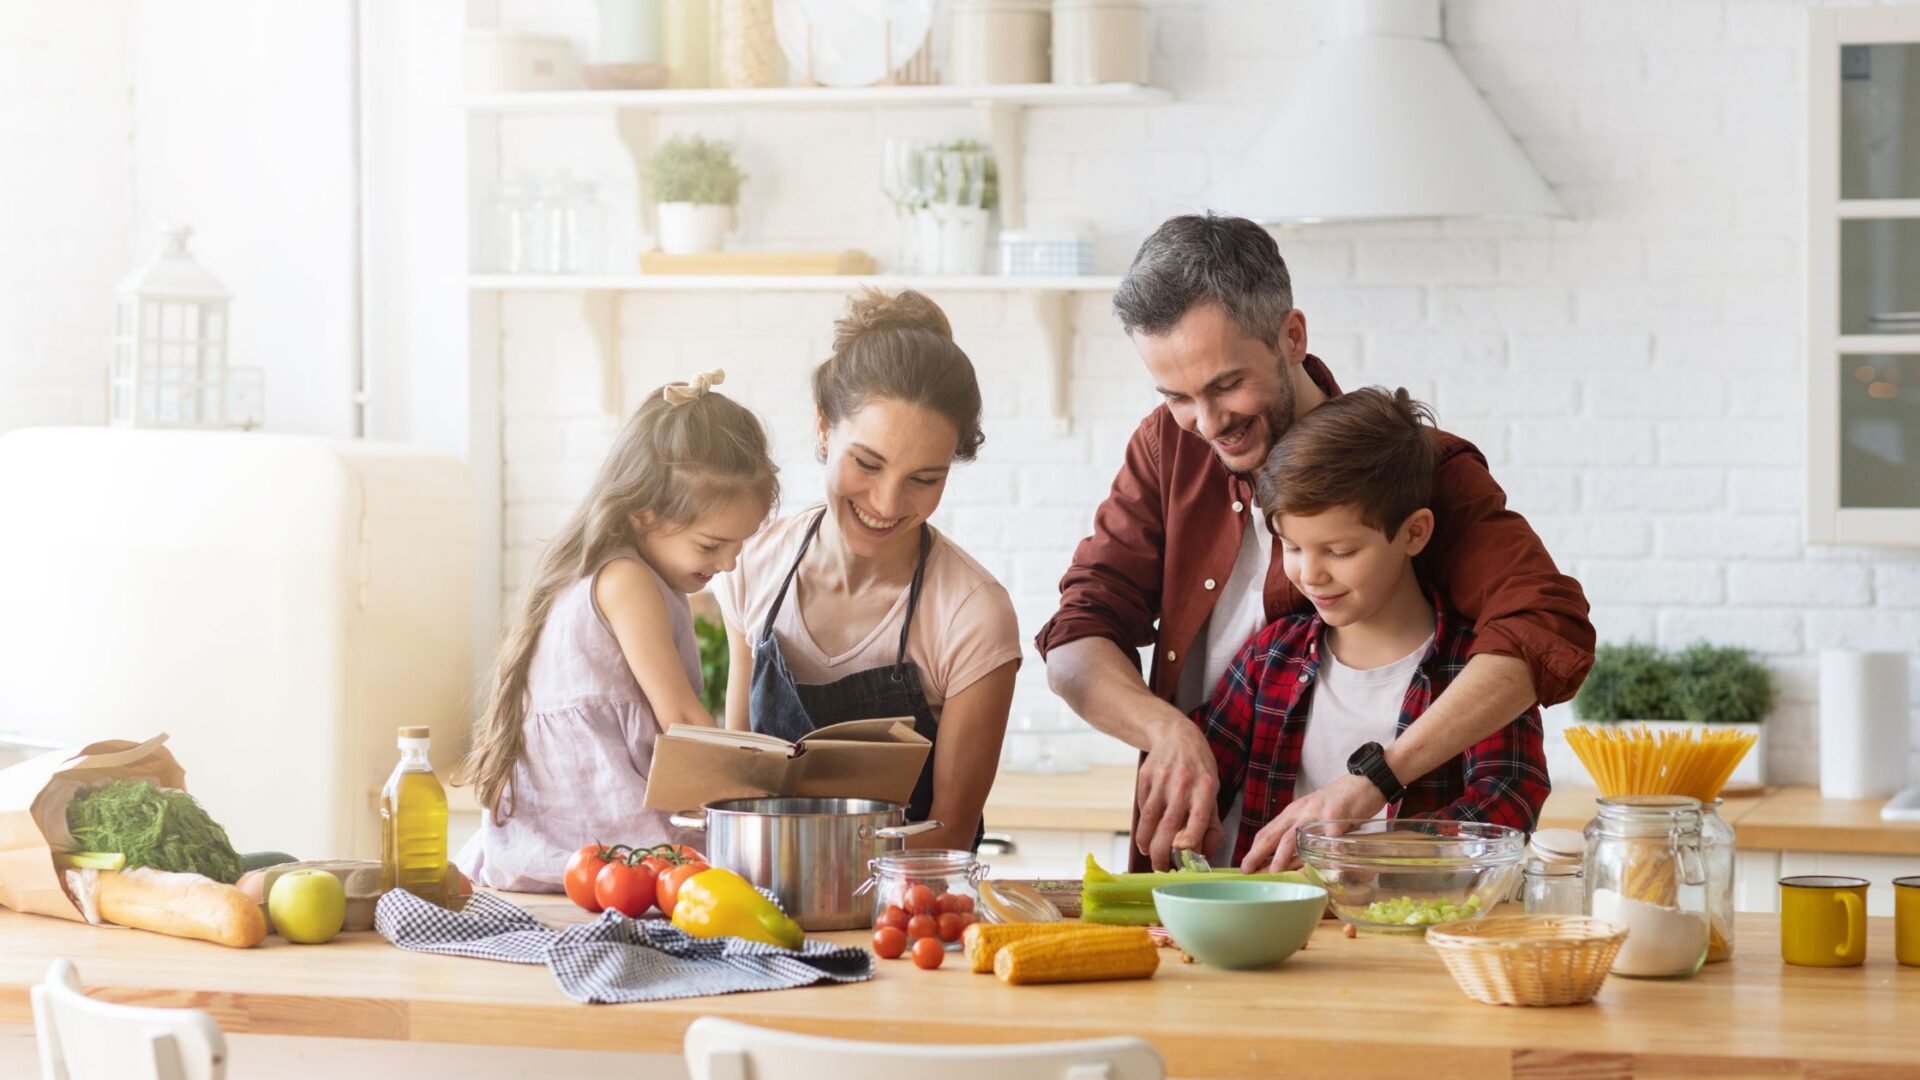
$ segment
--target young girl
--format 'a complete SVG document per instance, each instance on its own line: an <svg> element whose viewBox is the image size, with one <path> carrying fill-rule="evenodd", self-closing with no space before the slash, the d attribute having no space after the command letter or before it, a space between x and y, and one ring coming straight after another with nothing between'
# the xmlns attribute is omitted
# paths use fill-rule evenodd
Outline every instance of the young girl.
<svg viewBox="0 0 1920 1080"><path fill-rule="evenodd" d="M652 393L622 429L585 500L543 552L499 655L486 708L478 720L461 780L474 785L484 824L455 860L475 884L510 890L559 891L566 859L578 848L594 841L639 845L678 841L664 813L643 808L655 739L669 724L715 724L700 702L701 675L689 601L717 573L731 569L744 543L768 517L778 489L762 426L749 410L708 389L725 377L716 370Z"/></svg>

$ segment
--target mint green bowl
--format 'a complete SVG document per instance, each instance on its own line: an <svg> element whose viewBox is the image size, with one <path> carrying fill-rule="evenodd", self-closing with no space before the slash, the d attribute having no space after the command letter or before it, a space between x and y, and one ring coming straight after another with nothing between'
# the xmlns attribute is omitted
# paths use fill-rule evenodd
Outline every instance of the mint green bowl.
<svg viewBox="0 0 1920 1080"><path fill-rule="evenodd" d="M1173 884L1151 890L1161 923L1180 948L1207 966L1236 970L1262 968L1280 963L1299 949L1320 922L1327 903L1327 891L1319 886L1284 882L1222 880Z"/></svg>

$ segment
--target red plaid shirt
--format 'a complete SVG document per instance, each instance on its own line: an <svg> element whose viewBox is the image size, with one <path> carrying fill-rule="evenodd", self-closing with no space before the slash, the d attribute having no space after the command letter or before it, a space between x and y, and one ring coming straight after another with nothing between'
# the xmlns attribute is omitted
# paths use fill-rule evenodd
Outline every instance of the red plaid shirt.
<svg viewBox="0 0 1920 1080"><path fill-rule="evenodd" d="M1203 731L1218 762L1223 817L1244 785L1245 795L1234 857L1236 864L1246 856L1257 833L1292 801L1310 709L1324 622L1317 615L1291 614L1274 621L1244 646L1222 677L1208 704L1197 707L1191 718ZM1517 719L1432 772L1407 785L1403 798L1387 808L1389 817L1429 817L1507 825L1531 832L1550 789L1544 754L1542 723L1537 708L1530 708ZM1401 706L1396 731L1402 732L1429 707L1467 663L1474 637L1471 626L1429 593L1437 615L1434 640L1412 677Z"/></svg>

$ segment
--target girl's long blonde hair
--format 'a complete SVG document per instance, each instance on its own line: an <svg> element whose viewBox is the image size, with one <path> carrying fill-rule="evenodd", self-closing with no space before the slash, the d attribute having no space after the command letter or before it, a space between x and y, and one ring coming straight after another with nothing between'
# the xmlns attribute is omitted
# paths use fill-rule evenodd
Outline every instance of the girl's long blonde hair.
<svg viewBox="0 0 1920 1080"><path fill-rule="evenodd" d="M761 424L750 410L705 387L719 380L717 371L687 383L673 383L652 392L621 429L588 494L543 552L520 597L491 674L487 702L475 725L471 747L456 781L474 785L476 801L498 826L513 814L513 775L525 749L523 725L528 705L528 676L546 618L559 592L588 575L613 550L636 543L629 517L646 513L655 524L685 526L733 497L745 494L761 497L770 509L777 495L776 471Z"/></svg>

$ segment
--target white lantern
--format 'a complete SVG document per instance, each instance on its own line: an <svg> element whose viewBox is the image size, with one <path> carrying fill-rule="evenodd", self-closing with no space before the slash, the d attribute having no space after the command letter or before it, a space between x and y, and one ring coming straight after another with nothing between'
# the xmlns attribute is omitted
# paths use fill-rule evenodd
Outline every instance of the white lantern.
<svg viewBox="0 0 1920 1080"><path fill-rule="evenodd" d="M154 260L127 276L118 288L114 359L109 374L109 420L119 426L202 427L255 426L259 423L260 371L228 367L227 343L229 294L219 280L193 259L186 249L191 228L165 225L159 231L161 246Z"/></svg>

